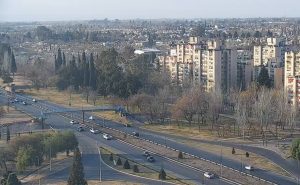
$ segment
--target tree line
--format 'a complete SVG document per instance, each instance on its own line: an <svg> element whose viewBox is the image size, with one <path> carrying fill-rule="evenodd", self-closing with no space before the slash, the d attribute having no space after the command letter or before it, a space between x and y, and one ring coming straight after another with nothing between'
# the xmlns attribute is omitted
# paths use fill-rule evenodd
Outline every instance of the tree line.
<svg viewBox="0 0 300 185"><path fill-rule="evenodd" d="M49 159L53 157L56 157L57 153L66 152L66 155L69 155L69 152L73 150L78 146L78 142L73 132L60 132L56 133L50 133L42 134L36 133L17 137L9 141L8 147L6 147L0 150L0 167L5 170L4 177L1 181L5 181L5 177L9 175L13 169L8 169L7 163L11 163L11 162L15 163L18 172L23 172L27 167L32 166L40 166L45 159Z"/></svg>
<svg viewBox="0 0 300 185"><path fill-rule="evenodd" d="M71 60L67 60L65 55L60 48L55 56L56 86L60 90L65 90L71 87L75 90L80 91L86 94L88 99L89 91L95 91L98 95L105 96L113 96L123 98L127 98L132 95L136 94L141 91L148 92L153 94L158 90L161 85L156 78L162 74L152 66L150 56L134 56L133 49L129 48L125 51L121 53L117 52L114 48L110 48L99 53L95 57L93 53L88 54L84 52L76 56L72 55Z"/></svg>

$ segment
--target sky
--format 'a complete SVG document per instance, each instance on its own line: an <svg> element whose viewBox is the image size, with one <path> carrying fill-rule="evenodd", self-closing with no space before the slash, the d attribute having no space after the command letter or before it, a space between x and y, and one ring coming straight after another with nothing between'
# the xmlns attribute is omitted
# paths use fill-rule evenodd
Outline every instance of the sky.
<svg viewBox="0 0 300 185"><path fill-rule="evenodd" d="M83 20L102 19L106 18L111 19L137 19L135 18L146 19L173 18L187 19L196 18L235 18L270 17L300 17L300 13L299 9L300 5L300 0L0 0L0 21L4 22L33 21L51 21L74 20Z"/></svg>

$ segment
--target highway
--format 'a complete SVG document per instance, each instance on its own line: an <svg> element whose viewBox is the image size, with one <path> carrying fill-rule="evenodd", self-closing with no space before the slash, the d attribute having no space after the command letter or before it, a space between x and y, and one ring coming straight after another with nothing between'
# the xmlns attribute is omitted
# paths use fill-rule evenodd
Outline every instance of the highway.
<svg viewBox="0 0 300 185"><path fill-rule="evenodd" d="M145 158L142 154L143 151L125 144L117 140L108 141L104 139L98 135L92 134L89 132L81 132L79 138L79 143L82 150L83 156L83 162L87 179L96 180L94 179L99 179L99 154L97 150L97 143L101 146L109 146L118 150L126 154L128 158L139 162L144 163L158 170L163 166L167 173L171 173L183 179L189 180L195 184L202 184L205 180L205 184L231 184L217 178L216 179L204 180L203 174L203 173L196 170L193 170L187 167L184 167L176 163L170 162L155 155L156 163L148 163ZM46 121L49 124L55 129L66 130L70 129L75 130L76 126L71 125L69 120L62 117L58 115L50 115ZM39 117L41 113L40 114L41 109L38 106L47 103L43 101L42 104L36 103L29 104L25 106L19 103L15 104L17 108L26 112L34 116ZM154 181L148 182L142 179L135 177L129 176L125 176L120 179L128 181L127 180L131 182L133 177L134 182L138 182L142 180L143 183L150 184L161 184L161 182ZM50 178L62 178L62 176L68 177L68 170L66 169L62 173L54 174ZM105 175L105 171L104 170L103 177L104 180L109 180L114 179L114 173L106 173L109 175ZM3 102L8 101L1 95L0 99ZM102 123L102 120L97 120L97 122ZM110 124L108 121L104 124Z"/></svg>
<svg viewBox="0 0 300 185"><path fill-rule="evenodd" d="M137 127L125 127L119 123L115 123L111 121L105 121L104 124L102 119L97 119L95 122L100 125L103 124L110 127L130 134L134 131L139 132L141 137L164 145L165 144L170 147L189 153L196 156L200 157L219 163L221 162L221 157L218 155L188 146L177 142L173 139L163 134L159 134L152 132L147 131L140 129ZM244 165L246 164L241 164L241 162L237 160L233 160L223 157L222 160L223 165L227 166L246 173L251 173L251 174L269 181L273 182L277 184L292 185L297 184L297 181L294 179L276 174L275 173L260 169L256 169L255 171L251 172L244 170ZM44 101L40 101L40 104L45 106L55 111L62 110L67 110L67 108L55 104L50 102ZM81 113L73 113L73 115L79 118L82 116ZM90 114L86 114L87 118ZM30 100L32 97L27 98ZM25 96L20 96L21 98Z"/></svg>

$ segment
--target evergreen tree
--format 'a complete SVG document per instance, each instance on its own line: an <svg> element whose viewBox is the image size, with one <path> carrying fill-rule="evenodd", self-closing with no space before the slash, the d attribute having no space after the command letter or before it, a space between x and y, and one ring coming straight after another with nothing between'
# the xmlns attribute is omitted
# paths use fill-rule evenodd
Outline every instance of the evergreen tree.
<svg viewBox="0 0 300 185"><path fill-rule="evenodd" d="M87 185L87 181L84 178L83 166L81 160L81 154L78 148L76 148L74 152L73 164L72 167L70 175L68 181L68 185Z"/></svg>
<svg viewBox="0 0 300 185"><path fill-rule="evenodd" d="M6 141L9 142L10 140L10 131L8 125L7 127L6 134L7 138L6 136Z"/></svg>
<svg viewBox="0 0 300 185"><path fill-rule="evenodd" d="M159 179L162 180L166 180L166 173L162 167L159 173Z"/></svg>
<svg viewBox="0 0 300 185"><path fill-rule="evenodd" d="M12 50L11 59L10 68L10 72L13 73L13 77L14 75L17 71L17 67L14 54Z"/></svg>
<svg viewBox="0 0 300 185"><path fill-rule="evenodd" d="M126 169L130 169L130 165L128 160L127 159L124 163L123 168Z"/></svg>
<svg viewBox="0 0 300 185"><path fill-rule="evenodd" d="M59 70L61 67L63 63L62 52L61 54L61 50L59 47L58 51L57 60L57 69Z"/></svg>
<svg viewBox="0 0 300 185"><path fill-rule="evenodd" d="M133 168L133 172L138 173L139 173L139 170L137 165L134 165Z"/></svg>
<svg viewBox="0 0 300 185"><path fill-rule="evenodd" d="M257 80L258 86L264 86L268 88L272 87L271 86L271 81L269 77L268 70L264 67L266 66L262 66L262 69L261 67L260 73Z"/></svg>
<svg viewBox="0 0 300 185"><path fill-rule="evenodd" d="M10 173L8 176L7 180L6 181L6 185L21 185L22 184L18 179L15 173Z"/></svg>
<svg viewBox="0 0 300 185"><path fill-rule="evenodd" d="M64 51L63 53L62 64L65 68L66 64L66 59Z"/></svg>
<svg viewBox="0 0 300 185"><path fill-rule="evenodd" d="M89 80L89 87L91 87L94 91L96 88L96 71L94 63L94 60L93 53L90 54L89 69L89 75L90 73Z"/></svg>

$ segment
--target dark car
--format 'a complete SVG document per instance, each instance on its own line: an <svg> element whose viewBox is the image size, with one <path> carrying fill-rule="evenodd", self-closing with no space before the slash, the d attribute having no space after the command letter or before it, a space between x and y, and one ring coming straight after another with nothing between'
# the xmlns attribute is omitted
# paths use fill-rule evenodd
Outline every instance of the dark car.
<svg viewBox="0 0 300 185"><path fill-rule="evenodd" d="M133 136L139 137L139 133L137 132L133 132L133 134L132 132Z"/></svg>
<svg viewBox="0 0 300 185"><path fill-rule="evenodd" d="M148 156L147 159L148 162L155 162L155 160L153 156Z"/></svg>
<svg viewBox="0 0 300 185"><path fill-rule="evenodd" d="M146 157L150 156L149 152L145 151L144 150L143 156L147 156Z"/></svg>
<svg viewBox="0 0 300 185"><path fill-rule="evenodd" d="M77 131L81 132L85 130L84 129L82 126L79 126L77 129Z"/></svg>

